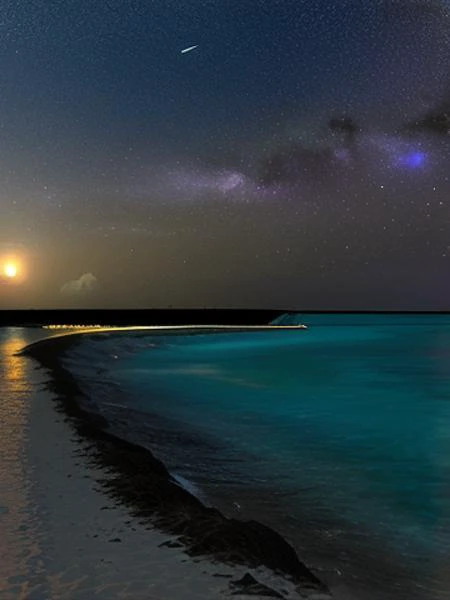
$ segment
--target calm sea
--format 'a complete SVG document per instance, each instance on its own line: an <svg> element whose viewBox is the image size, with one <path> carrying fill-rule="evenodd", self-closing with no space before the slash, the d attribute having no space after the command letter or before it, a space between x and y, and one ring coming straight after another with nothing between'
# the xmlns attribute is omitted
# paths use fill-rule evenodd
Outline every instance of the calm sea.
<svg viewBox="0 0 450 600"><path fill-rule="evenodd" d="M134 352L119 341L114 354L114 380L121 388L120 402L142 423L142 415L149 414L153 423L152 446L172 469L198 486L205 498L235 516L255 518L276 528L294 544L302 559L328 581L339 597L436 600L450 597L450 331L450 318L445 316L303 316L309 330L219 334L155 338L155 345Z"/></svg>

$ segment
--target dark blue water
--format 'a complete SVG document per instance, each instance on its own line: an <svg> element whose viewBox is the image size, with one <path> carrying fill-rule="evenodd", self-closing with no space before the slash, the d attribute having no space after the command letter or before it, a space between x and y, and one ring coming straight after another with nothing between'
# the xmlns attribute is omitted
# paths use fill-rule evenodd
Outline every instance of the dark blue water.
<svg viewBox="0 0 450 600"><path fill-rule="evenodd" d="M200 484L217 503L236 503L244 516L252 516L277 528L291 541L310 565L344 598L356 590L361 598L450 598L449 578L446 574L450 550L450 318L440 316L396 317L327 316L305 316L309 330L216 334L157 338L157 345L115 361L115 376L130 393L127 401L132 408L161 416L208 441L214 453L214 461L186 449L185 465L178 455L176 470Z"/></svg>

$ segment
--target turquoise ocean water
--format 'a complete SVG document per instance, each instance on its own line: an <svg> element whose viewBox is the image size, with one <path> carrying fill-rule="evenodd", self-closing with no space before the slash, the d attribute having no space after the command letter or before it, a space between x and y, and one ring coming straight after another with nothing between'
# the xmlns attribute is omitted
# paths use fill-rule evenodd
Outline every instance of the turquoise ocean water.
<svg viewBox="0 0 450 600"><path fill-rule="evenodd" d="M450 599L450 448L450 318L446 316L410 316L304 315L310 329L157 337L153 346L116 356L113 380L122 387L128 408L170 425L173 434L165 445L162 441L157 450L172 469L199 486L209 500L235 516L256 518L276 528L292 542L304 560L343 597ZM189 437L177 437L176 432L189 432Z"/></svg>

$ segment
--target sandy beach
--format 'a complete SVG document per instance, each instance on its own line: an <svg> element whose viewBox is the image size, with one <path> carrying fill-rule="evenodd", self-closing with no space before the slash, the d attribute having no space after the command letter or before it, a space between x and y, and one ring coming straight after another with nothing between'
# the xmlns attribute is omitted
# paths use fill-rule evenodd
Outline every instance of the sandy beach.
<svg viewBox="0 0 450 600"><path fill-rule="evenodd" d="M77 337L67 336L36 344L32 351L44 369L24 355L15 357L16 364L22 366L24 377L30 375L25 370L33 370L33 389L28 398L25 438L21 452L11 459L20 464L22 503L21 510L9 524L9 534L2 549L2 556L8 555L10 560L2 562L0 595L6 599L27 598L138 598L155 599L245 597L328 598L325 588L302 564L288 544L274 532L254 523L243 525L203 506L200 501L174 482L163 465L147 452L101 434L98 420L81 413L76 400L76 383L68 377L62 379L58 357ZM132 472L139 463L139 473ZM142 468L143 458L149 467Z"/></svg>

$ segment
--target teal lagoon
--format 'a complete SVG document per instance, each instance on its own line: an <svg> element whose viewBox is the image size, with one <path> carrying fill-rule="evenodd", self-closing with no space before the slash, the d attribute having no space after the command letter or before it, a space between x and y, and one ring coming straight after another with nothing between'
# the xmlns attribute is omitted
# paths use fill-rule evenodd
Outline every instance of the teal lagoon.
<svg viewBox="0 0 450 600"><path fill-rule="evenodd" d="M146 415L153 424L152 447L175 472L195 485L205 499L237 517L255 518L279 530L295 546L303 560L328 582L338 598L403 599L441 599L450 597L450 583L446 574L450 550L450 320L448 316L334 315L305 315L301 319L310 329L150 336L141 337L134 347L131 335L110 337L115 369L109 371L110 381L120 393L120 401L142 426ZM133 435L131 417L126 435Z"/></svg>

